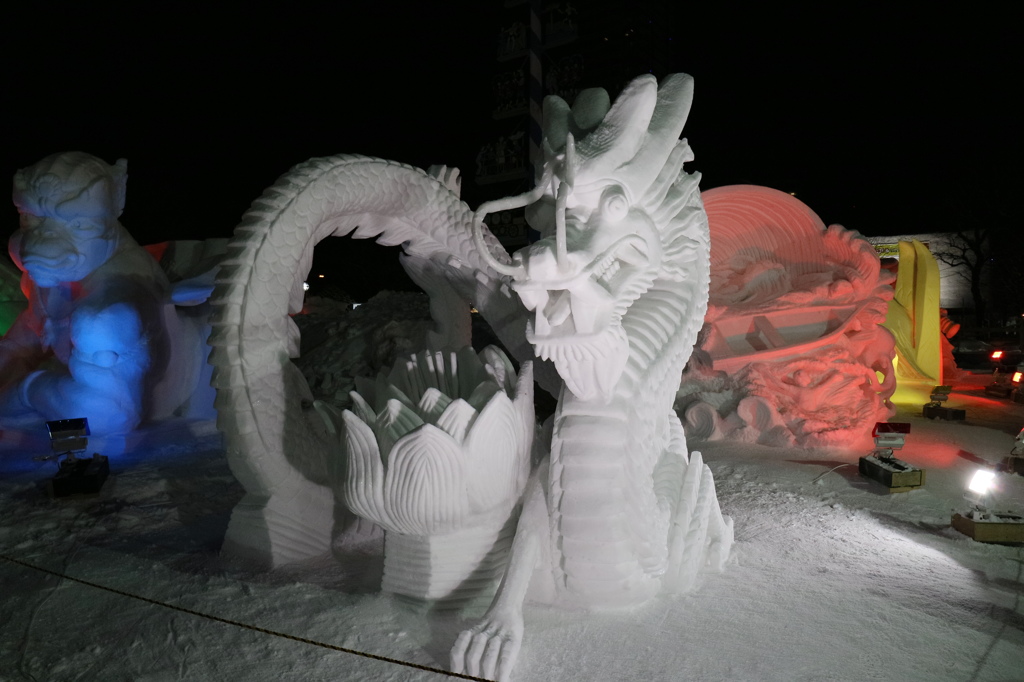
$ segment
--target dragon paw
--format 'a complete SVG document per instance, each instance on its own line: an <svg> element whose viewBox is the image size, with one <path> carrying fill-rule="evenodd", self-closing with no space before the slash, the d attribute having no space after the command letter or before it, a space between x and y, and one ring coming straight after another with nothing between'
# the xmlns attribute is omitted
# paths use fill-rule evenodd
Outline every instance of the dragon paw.
<svg viewBox="0 0 1024 682"><path fill-rule="evenodd" d="M475 626L460 633L454 644L450 655L452 672L460 673L505 682L509 680L521 646L524 629L523 617L520 609L489 611L481 622Z"/></svg>
<svg viewBox="0 0 1024 682"><path fill-rule="evenodd" d="M669 532L669 561L665 579L666 587L673 592L684 593L692 589L701 570L721 571L729 557L734 538L733 519L722 514L717 497L712 472L704 463L700 452L693 452L685 472L679 501Z"/></svg>

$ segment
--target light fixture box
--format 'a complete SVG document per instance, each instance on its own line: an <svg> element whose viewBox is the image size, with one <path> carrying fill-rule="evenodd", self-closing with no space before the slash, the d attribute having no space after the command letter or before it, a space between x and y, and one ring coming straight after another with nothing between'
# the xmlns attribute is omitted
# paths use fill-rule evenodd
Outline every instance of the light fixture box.
<svg viewBox="0 0 1024 682"><path fill-rule="evenodd" d="M1024 476L1024 456L1009 455L1002 460L1000 468L1003 471Z"/></svg>
<svg viewBox="0 0 1024 682"><path fill-rule="evenodd" d="M859 470L861 475L878 482L887 487L890 493L907 492L921 487L925 484L926 472L907 463L893 457L883 457L873 454L859 459Z"/></svg>
<svg viewBox="0 0 1024 682"><path fill-rule="evenodd" d="M923 406L923 417L930 419L940 419L950 421L961 421L965 420L966 413L964 409L946 407L939 404L927 404Z"/></svg>
<svg viewBox="0 0 1024 682"><path fill-rule="evenodd" d="M97 494L109 475L109 462L106 456L95 454L90 458L78 458L61 462L59 472L49 481L53 498L80 494Z"/></svg>
<svg viewBox="0 0 1024 682"><path fill-rule="evenodd" d="M988 512L988 518L980 519L973 518L973 510L965 516L955 512L950 520L953 528L979 542L992 543L1024 543L1024 516L1007 512Z"/></svg>
<svg viewBox="0 0 1024 682"><path fill-rule="evenodd" d="M1012 384L1002 381L1000 376L997 374L992 383L988 384L984 390L984 394L1005 398L1009 398L1013 392L1014 388Z"/></svg>

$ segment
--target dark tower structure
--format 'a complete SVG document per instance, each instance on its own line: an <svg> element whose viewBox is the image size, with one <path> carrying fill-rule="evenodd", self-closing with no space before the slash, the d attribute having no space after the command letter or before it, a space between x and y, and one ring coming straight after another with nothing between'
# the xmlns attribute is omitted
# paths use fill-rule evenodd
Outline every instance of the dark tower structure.
<svg viewBox="0 0 1024 682"><path fill-rule="evenodd" d="M581 89L603 86L613 98L634 76L649 72L660 78L670 72L675 45L674 22L675 7L670 3L642 0L621 1L595 0L580 1L504 0L500 26L495 29L495 68L492 84L492 126L480 146L473 177L483 201L521 193L531 189L535 180L534 168L543 158L540 142L542 102L546 95L557 95L571 103ZM517 249L532 240L521 209L489 215L487 224L508 249Z"/></svg>

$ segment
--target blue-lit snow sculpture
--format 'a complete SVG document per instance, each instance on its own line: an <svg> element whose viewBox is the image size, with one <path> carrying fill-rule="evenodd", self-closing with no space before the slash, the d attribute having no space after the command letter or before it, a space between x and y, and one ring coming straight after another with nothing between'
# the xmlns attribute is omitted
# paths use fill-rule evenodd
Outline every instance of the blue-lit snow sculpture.
<svg viewBox="0 0 1024 682"><path fill-rule="evenodd" d="M174 291L159 263L129 235L118 219L124 207L127 163L121 159L113 166L80 151L52 155L15 174L13 199L20 215L20 226L8 242L11 257L22 272L29 303L0 342L0 429L42 429L46 420L86 417L94 435L127 434L145 419L167 417L188 410L205 368L207 322L200 316L177 315L174 292L181 303L199 303L204 297L201 287L189 282Z"/></svg>

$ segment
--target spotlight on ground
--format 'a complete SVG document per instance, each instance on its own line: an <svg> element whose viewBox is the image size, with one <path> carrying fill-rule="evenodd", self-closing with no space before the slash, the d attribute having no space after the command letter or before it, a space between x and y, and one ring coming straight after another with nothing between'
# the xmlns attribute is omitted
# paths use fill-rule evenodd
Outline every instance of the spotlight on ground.
<svg viewBox="0 0 1024 682"><path fill-rule="evenodd" d="M859 459L859 470L862 475L879 483L886 487L890 493L906 492L922 487L925 482L925 471L900 460L894 456L894 450L902 449L907 436L910 432L910 424L877 422L872 432L877 447L871 454Z"/></svg>
<svg viewBox="0 0 1024 682"><path fill-rule="evenodd" d="M951 421L963 421L965 418L965 410L946 406L941 403L948 401L952 388L950 385L940 385L934 387L930 396L930 402L923 406L923 417L933 419L941 419Z"/></svg>
<svg viewBox="0 0 1024 682"><path fill-rule="evenodd" d="M977 541L989 543L1017 543L1024 542L1024 516L1010 511L999 511L990 510L991 500L997 481L997 473L990 469L980 469L972 476L964 496L973 506L964 514L954 513L951 519L951 524L955 529Z"/></svg>
<svg viewBox="0 0 1024 682"><path fill-rule="evenodd" d="M55 497L63 497L76 494L94 494L98 492L109 475L109 462L106 456L95 454L89 458L79 457L87 448L87 438L89 434L88 422L86 418L73 418L46 422L53 454L43 459L57 459L59 470L50 482L51 493Z"/></svg>
<svg viewBox="0 0 1024 682"><path fill-rule="evenodd" d="M1006 472L1013 473L1024 476L1024 428L1018 434L1015 439L1014 445L1008 456L1004 458L1001 464L1001 469Z"/></svg>

